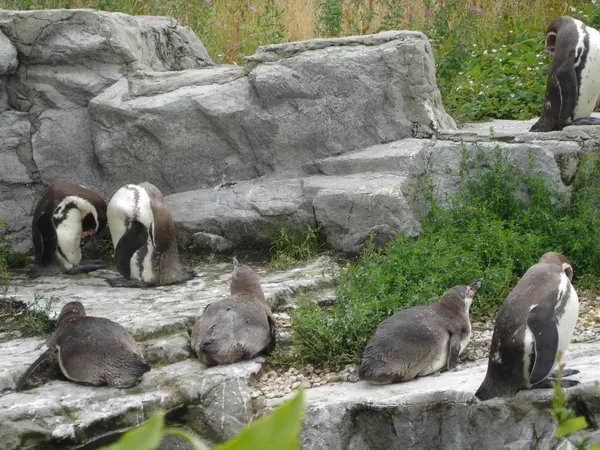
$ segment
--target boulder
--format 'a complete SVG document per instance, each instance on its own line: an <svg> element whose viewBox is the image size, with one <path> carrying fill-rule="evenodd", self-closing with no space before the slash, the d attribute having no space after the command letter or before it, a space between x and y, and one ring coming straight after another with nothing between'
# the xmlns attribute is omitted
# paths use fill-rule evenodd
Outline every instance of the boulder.
<svg viewBox="0 0 600 450"><path fill-rule="evenodd" d="M463 369L416 379L410 382L383 386L370 385L366 382L334 384L305 390L305 407L301 446L302 450L343 450L404 449L408 450L461 448L469 450L496 449L527 450L533 448L556 450L573 449L568 443L554 438L556 423L549 412L552 389L522 391L513 397L493 399L485 402L479 401L473 396L485 375L488 361L480 360ZM577 369L582 373L569 378L578 380L582 384L567 390L568 406L581 414L585 414L589 423L596 424L600 418L600 401L596 384L600 377L596 356L600 348L600 343L572 345L564 359L568 368ZM267 407L272 408L281 403L285 398L267 400Z"/></svg>
<svg viewBox="0 0 600 450"><path fill-rule="evenodd" d="M9 39L0 31L0 76L14 73L18 67L17 51Z"/></svg>

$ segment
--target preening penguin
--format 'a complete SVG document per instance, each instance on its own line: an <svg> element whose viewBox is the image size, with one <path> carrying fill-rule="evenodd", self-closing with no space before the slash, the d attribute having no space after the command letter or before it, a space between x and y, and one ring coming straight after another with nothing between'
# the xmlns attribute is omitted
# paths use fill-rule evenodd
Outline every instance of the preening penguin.
<svg viewBox="0 0 600 450"><path fill-rule="evenodd" d="M59 366L64 376L68 379L77 383L97 386L104 385L125 388L138 384L150 367L145 361L137 344L129 332L119 324L105 318L86 316L85 310L81 302L69 302L62 309L58 317L56 330L48 342L49 349L45 352L29 367L16 384L16 391L22 390L28 378L41 363L56 352Z"/></svg>
<svg viewBox="0 0 600 450"><path fill-rule="evenodd" d="M600 125L600 119L590 117L595 108L600 104L600 33L595 29L586 25L580 21L568 16L562 16L553 20L547 28L545 41L547 50L553 58L548 75L545 95L543 116L531 127L530 131L545 132L563 129L566 125Z"/></svg>
<svg viewBox="0 0 600 450"><path fill-rule="evenodd" d="M247 266L239 264L236 258L233 258L234 268L230 288L230 296L222 300L209 304L196 320L191 332L191 347L201 361L208 365L227 364L246 359L250 359L262 354L267 354L273 351L276 345L275 329L274 322L270 309L265 303L264 294L259 280L255 273Z"/></svg>
<svg viewBox="0 0 600 450"><path fill-rule="evenodd" d="M172 284L187 281L194 277L195 273L184 269L181 265L176 242L174 221L170 211L163 201L163 197L159 189L150 183L145 182L138 185L132 184L125 185L115 193L109 203L107 212L110 232L115 252L116 267L123 278L110 278L105 281L113 287L145 287Z"/></svg>
<svg viewBox="0 0 600 450"><path fill-rule="evenodd" d="M551 252L543 255L538 263L530 267L506 298L496 318L486 376L475 395L481 400L485 400L496 397L513 395L523 389L551 387L550 379L556 356L559 351L564 354L571 340L578 316L579 304L578 296L571 283L573 271L568 259L560 253ZM579 383L572 380L562 380L563 386L568 387ZM565 377L579 372L572 370L562 372Z"/></svg>
<svg viewBox="0 0 600 450"><path fill-rule="evenodd" d="M484 281L480 279L469 285L456 286L444 292L438 303L399 311L381 323L365 348L359 370L359 379L379 384L409 381L418 376L425 376L445 368L449 370L455 367L459 356L469 342L471 335L471 326L469 316L469 310L473 297Z"/></svg>
<svg viewBox="0 0 600 450"><path fill-rule="evenodd" d="M106 267L101 261L81 261L81 253L80 246L82 237L91 236L103 230L107 222L106 212L107 208L106 202L97 194L81 185L65 181L58 181L47 187L38 200L33 214L32 225L32 234L35 257L35 263L31 272L31 276L55 275L62 272L72 274L88 272Z"/></svg>

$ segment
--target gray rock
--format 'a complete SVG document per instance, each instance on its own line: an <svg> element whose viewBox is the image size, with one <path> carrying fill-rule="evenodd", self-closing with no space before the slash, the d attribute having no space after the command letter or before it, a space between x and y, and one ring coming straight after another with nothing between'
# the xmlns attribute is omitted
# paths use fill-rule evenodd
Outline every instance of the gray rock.
<svg viewBox="0 0 600 450"><path fill-rule="evenodd" d="M215 234L200 232L196 232L191 237L191 244L187 249L193 253L200 254L206 253L215 254L227 254L232 252L234 246L231 241L221 236Z"/></svg>
<svg viewBox="0 0 600 450"><path fill-rule="evenodd" d="M570 448L553 437L556 424L548 409L553 392L549 389L522 392L513 397L480 402L473 395L486 374L487 361L479 361L460 371L445 372L438 376L423 377L410 382L384 386L373 386L364 382L329 385L305 391L305 410L301 446L303 450L365 450L377 448L394 449L452 449L456 448L478 450L482 448L523 450L533 448L555 449ZM595 383L600 377L596 358L600 343L573 345L564 359L569 368L578 369L582 373L570 378L580 380L582 385L566 390L569 399L585 405L592 419L596 421L600 418L600 401ZM281 403L285 398L267 400L267 406L271 408Z"/></svg>
<svg viewBox="0 0 600 450"><path fill-rule="evenodd" d="M0 31L0 76L2 75L11 74L15 72L18 66L17 51L9 39Z"/></svg>

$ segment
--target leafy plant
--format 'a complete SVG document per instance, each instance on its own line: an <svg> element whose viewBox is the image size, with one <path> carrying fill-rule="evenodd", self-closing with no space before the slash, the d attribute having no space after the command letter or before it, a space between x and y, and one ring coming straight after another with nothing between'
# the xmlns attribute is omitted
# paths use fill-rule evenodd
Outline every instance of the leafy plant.
<svg viewBox="0 0 600 450"><path fill-rule="evenodd" d="M565 392L561 386L562 374L564 369L564 365L561 361L562 354L557 354L558 367L556 381L553 385L554 394L551 401L551 415L557 422L557 427L554 433L555 437L567 439L577 450L600 450L600 445L597 443L593 443L593 438L590 436L583 438L582 431L589 426L584 416L578 416L570 409L566 406L567 400Z"/></svg>
<svg viewBox="0 0 600 450"><path fill-rule="evenodd" d="M321 225L315 228L308 227L306 232L301 234L297 234L290 231L284 227L280 227L279 232L269 236L271 258L270 256L269 265L272 270L280 270L294 267L311 260L316 257L320 247L319 242L319 235L321 231Z"/></svg>
<svg viewBox="0 0 600 450"><path fill-rule="evenodd" d="M42 335L51 332L55 329L55 319L52 310L52 305L60 299L53 296L48 297L42 295L36 294L32 303L29 307L21 302L7 298L3 300L12 310L12 328L18 330L27 335Z"/></svg>
<svg viewBox="0 0 600 450"><path fill-rule="evenodd" d="M600 241L599 191L600 163L598 156L585 157L575 181L575 190L570 204L566 205L554 187L540 175L533 175L530 169L522 170L498 148L494 156L485 162L482 151L475 155L477 162L471 172L465 170L458 194L447 208L429 197L428 215L423 221L423 232L417 240L411 240L401 235L384 249L378 249L371 243L366 245L357 263L350 265L341 273L335 305L324 310L310 302L303 302L291 312L293 324L293 341L300 360L307 363L328 365L333 368L358 361L367 342L380 322L399 310L437 301L445 290L457 284L467 284L481 277L485 280L470 309L473 318L491 318L519 277L547 251L560 251L567 255L575 267L575 284L581 289L597 283L600 270L600 252L596 243Z"/></svg>
<svg viewBox="0 0 600 450"><path fill-rule="evenodd" d="M298 448L298 436L300 431L303 412L303 393L300 389L293 397L279 406L271 412L243 428L238 435L226 443L216 446L212 450L252 450L256 449L273 450L294 450ZM172 428L165 428L164 414L158 413L143 424L124 434L117 443L103 448L103 450L152 450L158 448L163 435L174 434L180 436L191 444L195 450L206 450L206 446L194 436L186 432Z"/></svg>

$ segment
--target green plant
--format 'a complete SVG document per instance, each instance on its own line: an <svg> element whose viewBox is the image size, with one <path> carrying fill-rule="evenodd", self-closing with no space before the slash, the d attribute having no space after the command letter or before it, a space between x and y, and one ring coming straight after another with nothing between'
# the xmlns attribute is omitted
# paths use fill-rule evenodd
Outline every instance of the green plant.
<svg viewBox="0 0 600 450"><path fill-rule="evenodd" d="M279 406L271 412L243 428L239 434L226 443L217 446L212 450L253 450L257 449L272 450L294 450L298 448L298 437L301 425L303 410L303 393L300 389L293 397ZM208 448L191 434L172 428L165 428L164 414L157 414L143 424L124 434L117 443L103 448L103 450L152 450L158 447L163 436L169 434L178 435L193 445L195 450L204 450Z"/></svg>
<svg viewBox="0 0 600 450"><path fill-rule="evenodd" d="M273 270L280 270L290 268L306 262L316 257L320 247L319 242L319 235L321 231L321 225L315 228L307 227L307 232L299 234L294 233L282 226L278 232L268 236L270 243L270 252L269 267Z"/></svg>
<svg viewBox="0 0 600 450"><path fill-rule="evenodd" d="M564 365L561 361L562 354L557 354L558 367L556 381L553 385L554 394L551 401L551 407L550 411L552 416L557 422L557 427L554 433L555 437L567 439L577 450L600 450L600 445L594 442L592 436L582 437L582 431L589 426L584 416L578 416L570 409L566 406L567 400L565 392L561 386L562 374L564 369Z"/></svg>
<svg viewBox="0 0 600 450"><path fill-rule="evenodd" d="M12 320L14 329L17 329L28 335L42 335L53 331L55 327L55 319L52 310L52 305L56 303L59 299L53 296L48 297L43 295L35 294L34 300L28 308L24 303L8 299L4 300L8 302L13 302L14 315Z"/></svg>
<svg viewBox="0 0 600 450"><path fill-rule="evenodd" d="M467 284L482 276L484 283L470 307L472 318L491 318L521 275L547 251L560 251L567 255L574 265L576 286L587 289L586 284L597 282L600 271L600 252L596 243L600 241L599 193L600 159L596 156L585 157L575 181L575 191L569 206L542 176L533 174L530 168L522 170L498 148L491 157L485 157L483 151L476 152L474 168L468 170L464 161L461 187L449 207L438 204L432 197L428 199L429 214L422 220L423 232L417 240L411 240L401 235L384 249L377 249L372 242L365 246L358 261L344 269L340 276L336 303L325 311L312 302L303 302L291 312L293 324L293 341L300 360L307 363L326 364L333 368L359 361L364 347L380 322L399 310L437 301L445 290L457 284Z"/></svg>

